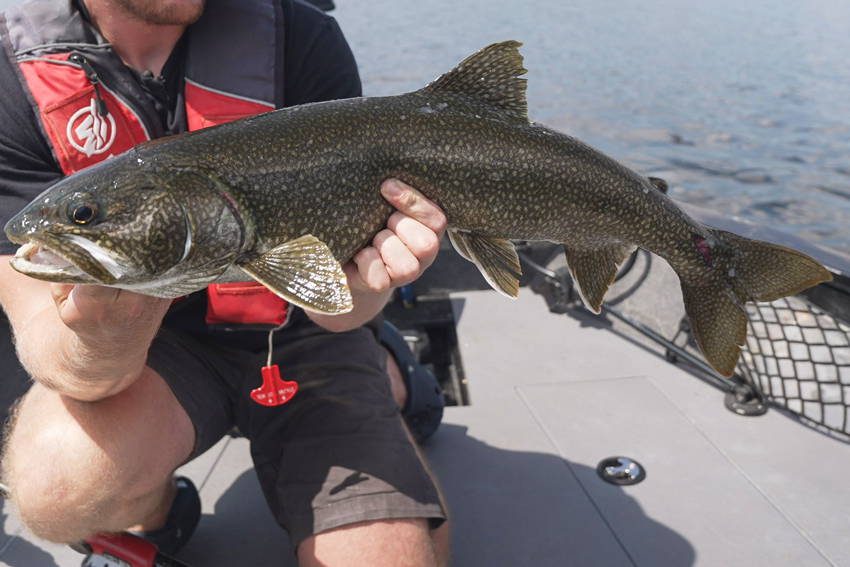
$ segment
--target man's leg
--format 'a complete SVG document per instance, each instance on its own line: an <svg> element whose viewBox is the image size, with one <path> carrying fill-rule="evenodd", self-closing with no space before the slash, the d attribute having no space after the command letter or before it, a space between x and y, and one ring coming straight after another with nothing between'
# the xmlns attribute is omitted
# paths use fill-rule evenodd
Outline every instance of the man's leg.
<svg viewBox="0 0 850 567"><path fill-rule="evenodd" d="M95 402L81 402L66 398L36 383L21 401L3 455L3 482L11 487L13 500L22 521L36 536L55 542L68 542L102 531L117 531L136 525L153 529L163 523L175 491L172 473L190 454L194 445L194 427L162 376L147 367L141 377L131 386L117 395Z"/></svg>
<svg viewBox="0 0 850 567"><path fill-rule="evenodd" d="M349 567L446 567L449 554L449 520L442 522L437 528L431 529L428 520L423 518L401 518L356 523L324 531L305 539L297 548L299 567L324 567L342 565ZM408 436L423 467L433 479L433 475L409 432ZM439 496L444 509L446 508L441 492Z"/></svg>
<svg viewBox="0 0 850 567"><path fill-rule="evenodd" d="M306 539L299 546L297 552L300 567L323 567L335 565L374 567L442 567L446 564L448 552L448 522L433 530L429 530L426 519L397 519L365 522L345 526L326 531Z"/></svg>
<svg viewBox="0 0 850 567"><path fill-rule="evenodd" d="M392 395L386 369L387 356L369 329L336 334L307 328L291 329L275 349L274 360L280 367L281 375L300 384L295 398L274 412L262 407L250 408L250 419L241 418L252 444L252 452L260 482L275 518L289 531L303 565L412 565L431 567L442 563L446 554L447 528L432 530L428 527L444 525L445 513L438 490L404 426Z"/></svg>

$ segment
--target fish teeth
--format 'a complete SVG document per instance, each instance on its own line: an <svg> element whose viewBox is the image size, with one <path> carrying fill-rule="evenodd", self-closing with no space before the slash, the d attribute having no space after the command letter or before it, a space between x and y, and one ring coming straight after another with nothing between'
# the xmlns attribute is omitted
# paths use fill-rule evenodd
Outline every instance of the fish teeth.
<svg viewBox="0 0 850 567"><path fill-rule="evenodd" d="M31 264L51 266L58 268L64 268L72 266L73 264L52 250L44 246L40 246L36 245L27 259Z"/></svg>
<svg viewBox="0 0 850 567"><path fill-rule="evenodd" d="M15 258L19 258L21 259L28 260L29 256L36 252L39 247L39 245L33 242L28 242L20 246L15 255Z"/></svg>
<svg viewBox="0 0 850 567"><path fill-rule="evenodd" d="M43 266L66 267L72 265L66 259L47 247L34 242L28 242L20 247L16 253L15 258L23 260L31 264Z"/></svg>

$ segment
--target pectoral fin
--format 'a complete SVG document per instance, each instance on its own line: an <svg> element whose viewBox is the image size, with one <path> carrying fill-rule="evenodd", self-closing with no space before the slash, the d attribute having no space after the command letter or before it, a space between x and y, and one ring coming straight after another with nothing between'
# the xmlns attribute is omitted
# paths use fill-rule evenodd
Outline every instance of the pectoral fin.
<svg viewBox="0 0 850 567"><path fill-rule="evenodd" d="M310 311L328 314L339 314L351 311L353 304L346 277L339 263L325 244L310 234L283 244L260 256L236 262L239 267L257 281L279 296L296 305Z"/></svg>
<svg viewBox="0 0 850 567"><path fill-rule="evenodd" d="M460 255L471 262L475 263L489 284L500 293L512 298L516 298L518 294L519 282L517 276L522 274L519 260L513 245L510 240L485 237L468 232L449 230L449 237L454 247Z"/></svg>
<svg viewBox="0 0 850 567"><path fill-rule="evenodd" d="M603 299L605 294L615 279L619 267L636 248L633 244L617 243L606 247L589 249L571 249L564 247L568 266L573 279L578 285L581 297L587 307L595 313L600 313Z"/></svg>

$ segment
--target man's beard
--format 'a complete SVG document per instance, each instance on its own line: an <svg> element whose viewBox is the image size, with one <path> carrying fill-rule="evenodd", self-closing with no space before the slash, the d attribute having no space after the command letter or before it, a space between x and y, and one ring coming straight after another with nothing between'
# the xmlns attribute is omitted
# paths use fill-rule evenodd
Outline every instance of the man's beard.
<svg viewBox="0 0 850 567"><path fill-rule="evenodd" d="M162 26L169 25L190 25L199 19L204 9L205 0L115 0L116 4L132 19L146 24Z"/></svg>

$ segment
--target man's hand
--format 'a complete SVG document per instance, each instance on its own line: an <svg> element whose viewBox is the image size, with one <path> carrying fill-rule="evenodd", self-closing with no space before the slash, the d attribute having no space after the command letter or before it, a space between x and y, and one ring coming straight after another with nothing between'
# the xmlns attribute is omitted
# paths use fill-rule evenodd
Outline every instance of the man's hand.
<svg viewBox="0 0 850 567"><path fill-rule="evenodd" d="M375 235L371 244L356 254L352 260L343 266L354 301L354 309L347 314L332 316L308 312L309 317L319 325L333 331L344 331L358 327L374 317L384 306L394 288L408 284L417 279L434 260L439 249L440 240L446 229L446 217L438 206L411 187L397 180L391 179L384 182L381 188L382 194L397 210L390 216L386 228Z"/></svg>
<svg viewBox="0 0 850 567"><path fill-rule="evenodd" d="M53 284L32 279L13 270L9 264L10 256L0 256L0 301L14 329L19 358L31 376L46 386L74 399L92 401L114 394L131 384L143 371L149 346L170 304L169 300L157 299L126 291L98 286Z"/></svg>
<svg viewBox="0 0 850 567"><path fill-rule="evenodd" d="M130 385L141 373L146 363L148 349L172 300L155 298L124 290L94 285L78 285L50 284L51 292L60 319L75 336L70 339L77 347L71 355L64 358L69 377L84 377L79 387L87 392L81 395L98 398L114 394Z"/></svg>
<svg viewBox="0 0 850 567"><path fill-rule="evenodd" d="M127 348L127 341L134 343L140 340L140 335L146 337L150 334L149 329L155 330L159 325L172 300L155 298L123 290L93 285L80 285L50 284L51 292L60 318L64 324L82 338L95 342L103 342L105 346L117 343L122 344L122 348Z"/></svg>
<svg viewBox="0 0 850 567"><path fill-rule="evenodd" d="M48 284L55 308L46 310L29 325L17 332L37 356L31 357L20 351L22 358L31 374L43 384L78 400L91 401L114 395L130 385L141 375L146 363L148 349L172 300L154 298L127 291L94 285ZM36 334L46 333L40 339Z"/></svg>
<svg viewBox="0 0 850 567"><path fill-rule="evenodd" d="M350 263L345 266L348 283L352 290L379 293L408 284L417 279L434 260L439 249L440 241L446 227L446 218L440 208L413 188L397 180L391 179L384 182L381 189L385 198L397 209L387 221L387 228L375 235L371 245L358 252Z"/></svg>

